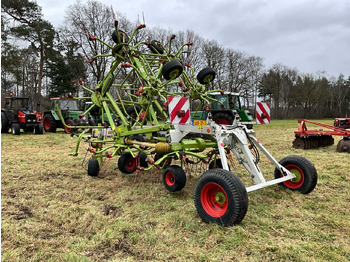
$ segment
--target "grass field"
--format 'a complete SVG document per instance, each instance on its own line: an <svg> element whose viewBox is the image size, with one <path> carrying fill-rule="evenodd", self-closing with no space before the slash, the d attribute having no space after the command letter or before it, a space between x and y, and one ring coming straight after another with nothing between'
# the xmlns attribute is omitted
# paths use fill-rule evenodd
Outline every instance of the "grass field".
<svg viewBox="0 0 350 262"><path fill-rule="evenodd" d="M113 158L103 173L97 178L88 177L82 163L86 148L82 146L78 157L69 156L75 146L75 140L62 132L41 135L23 134L17 136L1 134L1 248L2 261L272 261L350 261L350 176L349 172L350 154L336 152L335 147L340 138L335 137L335 145L324 148L308 150L296 150L291 147L297 125L297 120L272 121L271 125L255 127L257 137L277 160L291 154L303 155L313 162L318 172L318 186L308 195L303 195L274 186L249 193L249 208L246 216L239 226L225 227L203 223L197 214L193 201L193 186L205 167L201 171L192 166L192 177L188 178L186 187L181 192L171 193L164 189L159 171L146 171L135 179L134 175L122 175L117 168L117 158ZM260 166L266 178L272 179L274 167L262 156ZM252 184L245 170L236 163L232 169L246 185ZM331 120L321 122L332 124Z"/></svg>

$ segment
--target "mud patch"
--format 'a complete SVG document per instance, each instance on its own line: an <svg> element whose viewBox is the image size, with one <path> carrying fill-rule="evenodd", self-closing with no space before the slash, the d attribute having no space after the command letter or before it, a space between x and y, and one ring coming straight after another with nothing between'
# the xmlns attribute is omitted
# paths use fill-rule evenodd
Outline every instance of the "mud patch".
<svg viewBox="0 0 350 262"><path fill-rule="evenodd" d="M103 211L104 215L107 216L117 217L121 215L122 213L122 212L121 208L116 207L111 205L105 205Z"/></svg>

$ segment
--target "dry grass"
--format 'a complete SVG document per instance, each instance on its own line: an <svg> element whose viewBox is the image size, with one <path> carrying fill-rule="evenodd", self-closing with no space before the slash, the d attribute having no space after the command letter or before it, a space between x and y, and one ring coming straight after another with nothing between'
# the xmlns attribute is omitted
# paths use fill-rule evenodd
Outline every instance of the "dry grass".
<svg viewBox="0 0 350 262"><path fill-rule="evenodd" d="M75 146L75 140L62 133L47 133L42 136L22 134L18 137L10 134L1 134L1 169L2 261L162 261L166 260L181 261L262 261L270 260L283 261L350 261L350 234L349 209L350 199L349 154L335 153L335 146L305 151L292 149L293 132L297 127L297 121L273 121L272 125L256 127L257 136L278 160L289 154L300 154L311 160L318 170L319 181L315 190L310 195L303 195L284 190L279 185L249 193L249 210L243 222L238 226L227 228L203 223L197 214L194 206L192 193L194 184L200 173L193 168L193 176L182 191L174 194L167 192L160 181L160 172L147 171L134 182L134 176L121 175L117 168L117 161L113 158L105 173L98 178L87 177L85 168L81 164L85 154L83 148L78 157L69 156ZM263 156L260 165L267 178L273 178L273 168ZM246 184L251 183L244 170L236 164L236 172Z"/></svg>

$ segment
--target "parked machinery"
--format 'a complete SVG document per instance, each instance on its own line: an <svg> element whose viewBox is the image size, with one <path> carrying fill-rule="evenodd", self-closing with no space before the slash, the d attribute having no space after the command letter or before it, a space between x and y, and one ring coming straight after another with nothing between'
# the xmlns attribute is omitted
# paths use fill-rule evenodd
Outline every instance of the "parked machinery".
<svg viewBox="0 0 350 262"><path fill-rule="evenodd" d="M115 30L112 35L115 44L112 46L89 34L90 41L100 41L111 49L111 54L97 55L90 62L102 56L108 56L113 59L110 70L103 80L91 91L80 82L82 87L92 95L81 99L91 99L92 104L83 115L87 114L97 106L100 110L101 123L108 119L109 125L88 126L79 136L73 155L78 155L78 147L83 140L88 143L87 153L91 153L87 172L89 176L97 176L102 168L115 156L119 156L118 165L120 171L127 174L155 168L164 170L162 177L165 188L172 192L182 190L186 183L186 175L184 168L190 164L209 163L210 170L201 175L194 188L194 202L199 215L207 224L212 222L228 226L238 224L243 220L248 208L248 193L275 184L280 184L285 187L306 194L310 193L317 185L317 171L311 162L301 156L287 156L279 162L267 151L256 137L253 129L249 129L243 124L237 113L229 125L218 124L210 112L205 120L194 123L191 121L190 100L199 99L204 107L209 110L210 103L220 103L225 110L225 104L209 94L216 92L225 93L220 90L208 91L208 86L215 78L215 70L205 68L196 75L188 60L189 49L193 43L189 41L175 51L172 50L174 35L170 37L167 49L159 41L133 42L134 37L145 25L139 25L129 38L124 31L118 30L118 22L115 20ZM228 162L234 155L245 168L256 185L245 187L239 178L230 170ZM258 166L261 151L275 167L274 178L267 181ZM58 113L66 128L75 128L66 125L60 110L57 106ZM111 86L116 88L116 99L111 93ZM179 160L182 165L171 165L172 160ZM158 119L165 119L164 123ZM92 134L88 129L92 128Z"/></svg>
<svg viewBox="0 0 350 262"><path fill-rule="evenodd" d="M11 95L5 98L5 107L1 109L1 133L7 133L10 128L13 135L20 135L20 129L22 129L26 132L33 133L34 129L36 134L43 134L42 116L41 113L31 110L30 99L27 97L18 97Z"/></svg>
<svg viewBox="0 0 350 262"><path fill-rule="evenodd" d="M298 121L299 126L298 130L294 132L296 137L293 143L293 147L297 149L309 149L321 147L329 146L334 144L334 138L331 136L343 136L343 139L340 140L337 145L337 152L346 152L350 153L350 131L336 126L332 126L312 121L303 119ZM328 129L329 130L319 129L309 130L306 126L306 122L312 124Z"/></svg>

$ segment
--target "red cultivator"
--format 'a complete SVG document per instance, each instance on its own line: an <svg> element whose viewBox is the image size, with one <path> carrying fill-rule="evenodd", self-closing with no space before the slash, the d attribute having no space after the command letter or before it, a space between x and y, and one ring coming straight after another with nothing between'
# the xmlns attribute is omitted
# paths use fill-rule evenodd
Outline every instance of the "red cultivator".
<svg viewBox="0 0 350 262"><path fill-rule="evenodd" d="M331 135L342 136L344 138L340 140L337 146L337 152L346 152L350 153L350 131L345 129L316 122L308 120L303 119L298 121L299 127L298 131L294 131L296 139L293 142L293 147L299 149L309 149L313 148L329 146L334 144L334 139ZM308 130L306 126L306 122L323 127L330 130L317 129L319 130Z"/></svg>

